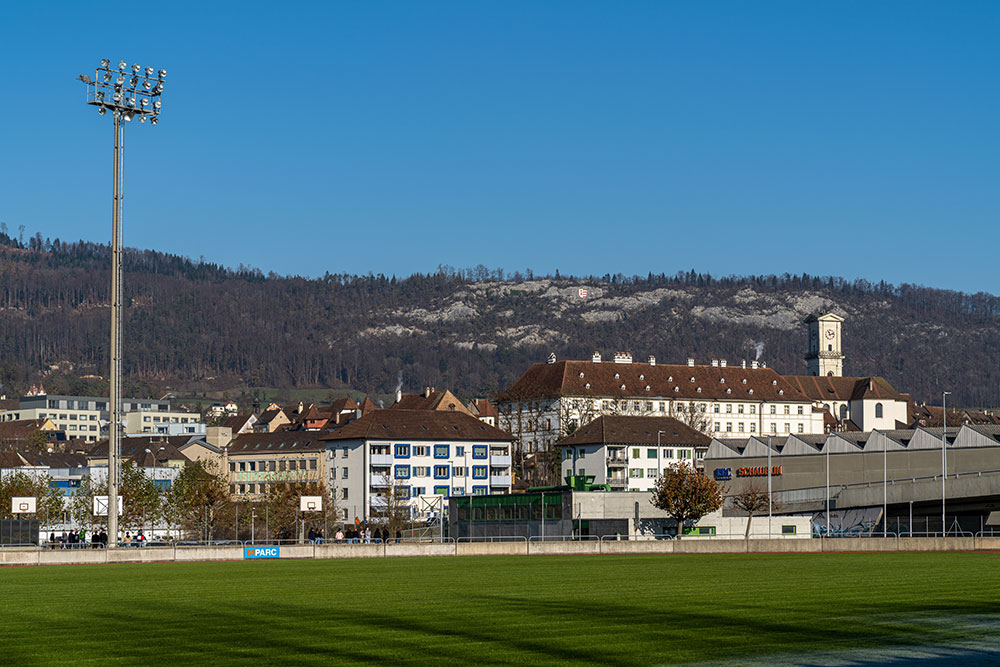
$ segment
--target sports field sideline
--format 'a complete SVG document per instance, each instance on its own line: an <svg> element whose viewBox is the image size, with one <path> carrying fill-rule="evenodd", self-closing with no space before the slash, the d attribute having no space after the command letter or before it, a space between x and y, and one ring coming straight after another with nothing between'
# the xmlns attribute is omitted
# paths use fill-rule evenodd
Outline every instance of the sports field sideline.
<svg viewBox="0 0 1000 667"><path fill-rule="evenodd" d="M1000 661L995 635L1000 626L1000 553L905 553L901 554L782 554L659 556L571 556L272 561L10 568L0 570L0 651L7 665L111 663L318 664L334 661L393 664L552 663L656 664L683 662L746 664L855 664L855 660L918 662L953 659L966 663Z"/></svg>

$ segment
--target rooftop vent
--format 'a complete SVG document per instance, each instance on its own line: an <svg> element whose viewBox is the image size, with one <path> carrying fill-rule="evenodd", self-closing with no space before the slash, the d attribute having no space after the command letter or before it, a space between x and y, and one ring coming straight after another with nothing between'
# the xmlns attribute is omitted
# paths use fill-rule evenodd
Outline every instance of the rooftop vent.
<svg viewBox="0 0 1000 667"><path fill-rule="evenodd" d="M592 356L592 363L601 363L601 356L600 352L596 351L595 351Z"/></svg>
<svg viewBox="0 0 1000 667"><path fill-rule="evenodd" d="M720 367L724 368L727 366L727 362L726 359L721 359L720 362Z"/></svg>
<svg viewBox="0 0 1000 667"><path fill-rule="evenodd" d="M779 395L783 395L783 389L779 389L778 395L779 393Z"/></svg>
<svg viewBox="0 0 1000 667"><path fill-rule="evenodd" d="M777 385L777 381L776 380L772 380L772 385L775 386Z"/></svg>
<svg viewBox="0 0 1000 667"><path fill-rule="evenodd" d="M742 380L742 384L747 384L747 379L744 377Z"/></svg>
<svg viewBox="0 0 1000 667"><path fill-rule="evenodd" d="M696 391L698 392L696 393L700 393L702 392L702 388L701 387L697 387Z"/></svg>
<svg viewBox="0 0 1000 667"><path fill-rule="evenodd" d="M620 379L620 375L619 373L615 373L614 378L616 379Z"/></svg>
<svg viewBox="0 0 1000 667"><path fill-rule="evenodd" d="M656 365L656 361L655 356L651 355L648 357L648 361L649 365L654 366Z"/></svg>
<svg viewBox="0 0 1000 667"><path fill-rule="evenodd" d="M621 364L632 364L632 355L629 353L619 352L614 355L614 362Z"/></svg>
<svg viewBox="0 0 1000 667"><path fill-rule="evenodd" d="M753 390L751 387L748 391L748 392L751 396L753 394Z"/></svg>
<svg viewBox="0 0 1000 667"><path fill-rule="evenodd" d="M650 385L646 385L645 387L645 391L650 391Z"/></svg>
<svg viewBox="0 0 1000 667"><path fill-rule="evenodd" d="M626 385L624 384L622 384L620 388L623 392L626 388Z"/></svg>
<svg viewBox="0 0 1000 667"><path fill-rule="evenodd" d="M719 362L718 359L712 359L711 362L711 366L713 367L717 367L719 366Z"/></svg>
<svg viewBox="0 0 1000 667"><path fill-rule="evenodd" d="M554 364L556 361L556 356L554 353L550 353L548 357L547 363L550 364Z"/></svg>

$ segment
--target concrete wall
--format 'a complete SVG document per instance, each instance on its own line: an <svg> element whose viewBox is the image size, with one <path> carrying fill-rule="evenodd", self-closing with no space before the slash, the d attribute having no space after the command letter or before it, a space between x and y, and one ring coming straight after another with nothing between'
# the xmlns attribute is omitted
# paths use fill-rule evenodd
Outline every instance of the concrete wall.
<svg viewBox="0 0 1000 667"><path fill-rule="evenodd" d="M951 537L947 538L917 537L913 538L853 538L797 540L779 539L749 539L613 540L595 540L552 542L525 541L491 542L418 542L380 545L370 544L282 545L281 559L375 558L380 557L432 556L513 556L536 555L777 553L1000 551L1000 537ZM53 550L17 547L0 549L0 565L11 566L158 562L235 561L243 560L243 548L236 546L193 546L106 550Z"/></svg>

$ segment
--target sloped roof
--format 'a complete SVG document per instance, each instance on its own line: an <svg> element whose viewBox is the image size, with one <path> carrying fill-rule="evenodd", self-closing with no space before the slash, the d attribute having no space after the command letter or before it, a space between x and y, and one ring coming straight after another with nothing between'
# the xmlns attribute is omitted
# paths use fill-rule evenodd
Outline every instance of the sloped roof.
<svg viewBox="0 0 1000 667"><path fill-rule="evenodd" d="M409 410L396 408L375 411L322 436L327 441L354 439L435 440L497 441L509 442L514 439L510 434L483 422L465 412L429 410Z"/></svg>
<svg viewBox="0 0 1000 667"><path fill-rule="evenodd" d="M553 398L561 396L638 398L682 398L688 400L755 400L801 402L809 401L808 397L771 368L744 368L740 366L674 365L653 365L642 363L626 363L579 361L562 361L553 363L534 363L517 382L499 396L499 401L515 401L536 398Z"/></svg>
<svg viewBox="0 0 1000 667"><path fill-rule="evenodd" d="M258 453L293 453L325 450L327 444L320 440L320 431L279 431L272 433L247 433L238 435L226 448L230 456L237 455Z"/></svg>
<svg viewBox="0 0 1000 667"><path fill-rule="evenodd" d="M659 435L659 444L665 445L708 446L711 441L709 437L674 418L649 416L611 416L605 415L598 418L579 428L570 435L556 442L556 446L569 446L591 444L631 444L656 445L658 441L658 432L663 431Z"/></svg>
<svg viewBox="0 0 1000 667"><path fill-rule="evenodd" d="M404 394L399 401L393 404L389 409L418 410L454 411L474 416L464 404L448 390L433 391L428 394Z"/></svg>
<svg viewBox="0 0 1000 667"><path fill-rule="evenodd" d="M235 415L227 418L222 422L222 426L231 428L234 433L245 427L247 423L255 416L251 414L245 414L243 415Z"/></svg>
<svg viewBox="0 0 1000 667"><path fill-rule="evenodd" d="M470 410L475 416L482 417L489 417L498 418L498 412L495 406L486 398L479 398L471 400L468 406Z"/></svg>
<svg viewBox="0 0 1000 667"><path fill-rule="evenodd" d="M71 468L84 467L88 465L88 459L87 455L74 453L50 452L22 452L20 456L28 466L42 466L52 468Z"/></svg>
<svg viewBox="0 0 1000 667"><path fill-rule="evenodd" d="M906 402L907 398L895 389L888 381L881 377L848 377L826 376L784 376L798 391L816 401L824 401L829 400L846 401L868 399L897 400Z"/></svg>

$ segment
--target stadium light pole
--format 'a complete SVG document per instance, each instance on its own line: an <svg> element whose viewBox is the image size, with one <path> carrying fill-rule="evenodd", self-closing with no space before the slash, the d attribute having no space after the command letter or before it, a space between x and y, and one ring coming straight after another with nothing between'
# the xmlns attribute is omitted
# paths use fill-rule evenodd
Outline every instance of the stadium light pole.
<svg viewBox="0 0 1000 667"><path fill-rule="evenodd" d="M83 74L77 78L86 85L86 103L96 107L99 114L103 116L110 112L114 120L112 263L111 290L110 294L111 312L109 403L110 420L109 429L108 483L108 530L111 540L108 546L115 549L118 539L118 496L122 431L122 360L121 347L123 294L121 257L124 214L124 123L137 118L140 123L145 123L148 117L151 125L157 124L161 108L161 97L166 70L127 64L121 60L115 70L108 59L102 59L93 79Z"/></svg>
<svg viewBox="0 0 1000 667"><path fill-rule="evenodd" d="M942 475L941 486L942 492L941 505L942 527L942 536L947 536L946 518L945 514L946 510L946 472L947 468L946 457L946 452L947 408L947 396L952 392L948 391L943 391L943 410L942 414L943 422L941 441L942 450Z"/></svg>
<svg viewBox="0 0 1000 667"><path fill-rule="evenodd" d="M772 455L772 440L771 436L768 436L768 459L767 470L768 474L767 478L768 486L768 538L772 538L772 474L773 474L771 457Z"/></svg>

